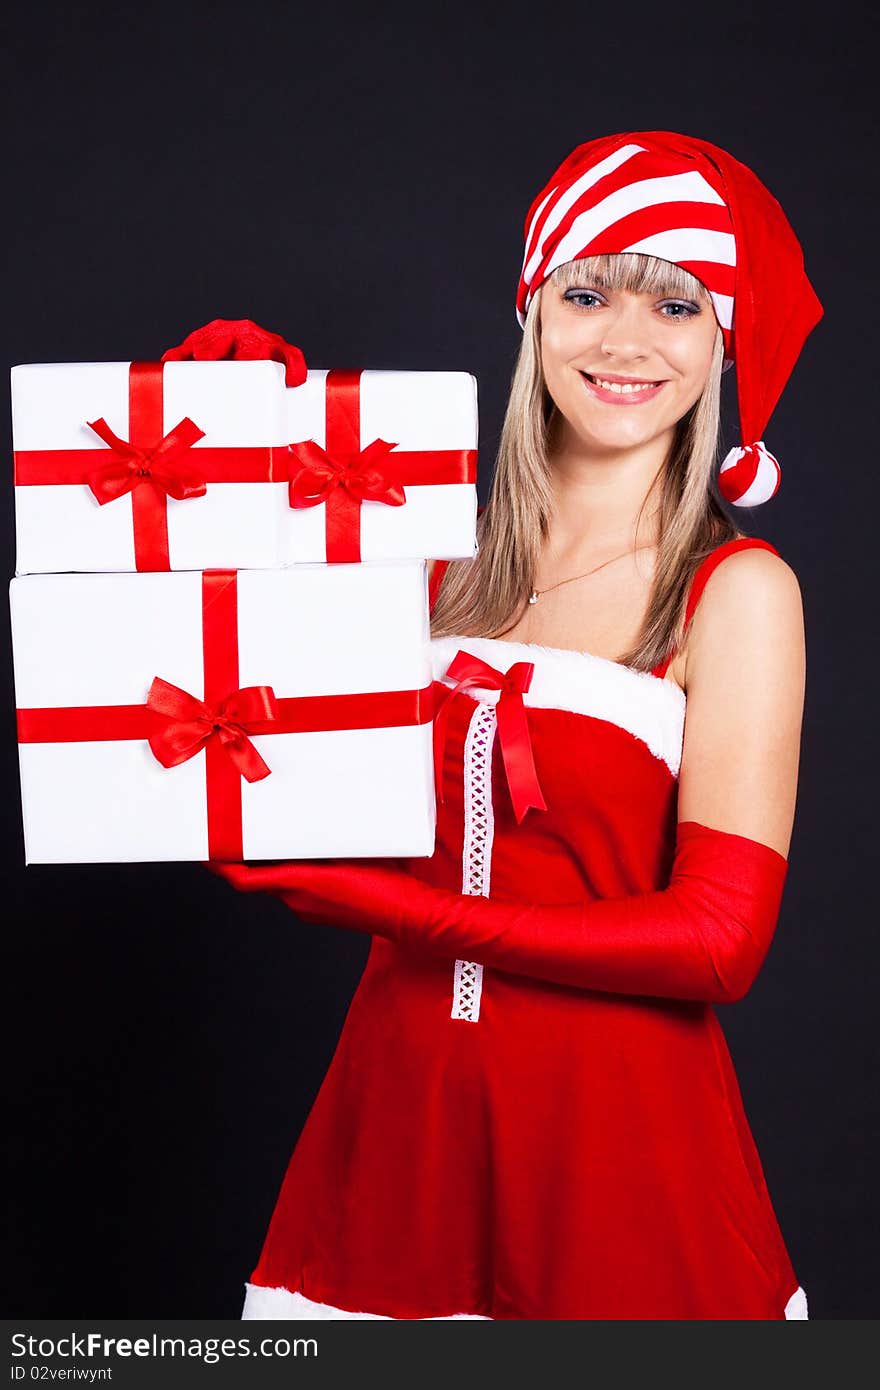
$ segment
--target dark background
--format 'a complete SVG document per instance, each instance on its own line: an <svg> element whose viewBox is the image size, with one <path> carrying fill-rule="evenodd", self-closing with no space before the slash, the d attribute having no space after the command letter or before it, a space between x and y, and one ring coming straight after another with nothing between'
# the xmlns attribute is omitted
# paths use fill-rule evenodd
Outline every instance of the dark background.
<svg viewBox="0 0 880 1390"><path fill-rule="evenodd" d="M723 146L753 168L781 201L805 249L807 269L825 309L765 434L784 471L778 496L736 520L777 547L801 579L807 623L808 676L799 801L779 933L758 982L739 1006L719 1009L779 1219L814 1320L877 1317L877 938L873 737L876 726L876 306L874 193L877 46L870 5L838 4L812 21L799 7L678 5L387 8L269 3L66 7L19 4L9 47L5 326L8 362L151 358L211 317L251 317L302 345L310 365L471 370L479 379L481 410L481 492L485 495L519 334L513 311L524 215L534 195L575 143L617 131L659 128L693 133ZM369 947L369 938L301 924L278 900L238 895L196 865L24 866L8 633L5 625L3 764L7 900L4 952L10 1227L4 1262L6 1316L237 1317L285 1166L324 1074ZM11 486L2 493L7 574L15 568ZM735 415L727 415L728 443L738 442Z"/></svg>

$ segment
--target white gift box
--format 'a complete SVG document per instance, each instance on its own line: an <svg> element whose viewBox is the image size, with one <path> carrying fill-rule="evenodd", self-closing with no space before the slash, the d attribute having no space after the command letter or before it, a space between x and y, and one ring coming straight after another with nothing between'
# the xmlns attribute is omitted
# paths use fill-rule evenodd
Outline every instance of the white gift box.
<svg viewBox="0 0 880 1390"><path fill-rule="evenodd" d="M280 362L215 362L31 364L12 368L12 400L16 517L16 574L71 571L95 572L202 569L208 567L258 568L278 566L278 522L288 499L284 369ZM160 483L168 478L189 480L191 496L167 495ZM112 494L101 503L87 479L110 471L101 495ZM202 433L176 438L174 431L186 418ZM104 437L90 426L103 420L111 434ZM193 481L205 482L204 495L192 495Z"/></svg>
<svg viewBox="0 0 880 1390"><path fill-rule="evenodd" d="M434 848L435 809L432 754L431 679L426 565L412 561L353 565L305 565L282 570L86 575L32 575L11 580L10 594L26 863L430 855ZM266 686L278 705L267 718L280 732L249 724L227 701L233 690L266 702ZM269 771L248 781L229 749L235 744L244 762L262 759ZM181 706L172 715L152 707L157 685ZM171 745L179 761L166 766L152 746L155 739L165 759Z"/></svg>
<svg viewBox="0 0 880 1390"><path fill-rule="evenodd" d="M296 493L312 505L288 506L282 522L282 564L317 561L422 557L441 559L470 558L476 553L476 457L478 432L477 383L471 374L456 371L310 370L304 384L286 390L287 438L293 450L292 471L303 469L299 484L292 484L290 502ZM386 501L368 497L358 504L346 490L344 474L365 475L380 494L387 484ZM403 491L405 502L395 506L392 499ZM328 490L327 501L318 499Z"/></svg>

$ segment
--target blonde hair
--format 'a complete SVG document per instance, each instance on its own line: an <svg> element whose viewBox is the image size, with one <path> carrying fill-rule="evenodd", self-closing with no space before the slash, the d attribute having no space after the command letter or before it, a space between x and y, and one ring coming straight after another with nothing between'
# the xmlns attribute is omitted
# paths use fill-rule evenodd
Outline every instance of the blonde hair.
<svg viewBox="0 0 880 1390"><path fill-rule="evenodd" d="M432 615L431 635L497 636L519 619L534 587L538 559L549 528L553 505L549 443L556 407L549 394L540 362L540 286L530 304L514 371L487 505L478 519L478 554L471 560L450 562L441 580ZM723 338L718 328L709 376L700 398L677 424L674 442L645 499L637 521L633 547L638 544L638 527L647 499L659 488L658 554L647 612L635 645L618 659L637 670L650 670L677 649L683 637L684 603L691 578L702 559L720 544L743 534L724 511L713 484L720 434L720 384L723 362ZM548 278L559 290L586 283L609 289L689 298L712 305L701 281L677 265L645 254L624 253L584 258L563 264Z"/></svg>

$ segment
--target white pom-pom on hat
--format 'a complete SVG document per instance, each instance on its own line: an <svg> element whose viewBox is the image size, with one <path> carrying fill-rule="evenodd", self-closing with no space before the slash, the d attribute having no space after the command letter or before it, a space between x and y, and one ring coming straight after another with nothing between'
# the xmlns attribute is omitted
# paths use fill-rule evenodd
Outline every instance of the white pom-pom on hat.
<svg viewBox="0 0 880 1390"><path fill-rule="evenodd" d="M770 499L778 490L781 479L781 470L777 459L767 449L763 441L759 441L754 444L734 447L727 454L721 464L718 479L719 489L727 501L734 505L745 507L758 506Z"/></svg>

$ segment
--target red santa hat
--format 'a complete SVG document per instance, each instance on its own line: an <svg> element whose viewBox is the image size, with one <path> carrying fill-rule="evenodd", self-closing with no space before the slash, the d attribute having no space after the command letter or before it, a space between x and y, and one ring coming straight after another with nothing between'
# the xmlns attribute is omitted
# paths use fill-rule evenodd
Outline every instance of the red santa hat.
<svg viewBox="0 0 880 1390"><path fill-rule="evenodd" d="M641 252L678 264L705 284L722 331L725 369L735 364L742 445L731 449L722 462L718 482L723 496L734 505L756 506L774 496L780 481L780 467L761 437L806 339L825 312L805 273L802 249L779 203L748 167L717 146L695 137L664 131L622 133L580 144L563 162L530 206L525 223L525 249L517 296L517 318L522 327L534 293L559 265L575 259L608 253Z"/></svg>

